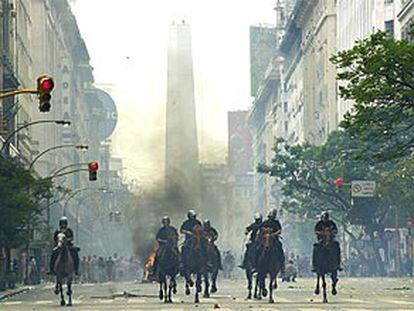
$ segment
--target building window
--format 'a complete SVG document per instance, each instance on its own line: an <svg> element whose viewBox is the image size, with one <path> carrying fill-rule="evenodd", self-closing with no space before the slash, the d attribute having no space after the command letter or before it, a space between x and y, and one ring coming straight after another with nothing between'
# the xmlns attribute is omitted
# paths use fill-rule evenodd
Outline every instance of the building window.
<svg viewBox="0 0 414 311"><path fill-rule="evenodd" d="M394 20L388 20L390 21L385 21L385 30L389 38L394 38Z"/></svg>
<svg viewBox="0 0 414 311"><path fill-rule="evenodd" d="M288 103L286 102L284 102L283 109L284 113L287 113L288 111Z"/></svg>
<svg viewBox="0 0 414 311"><path fill-rule="evenodd" d="M285 121L284 124L284 131L287 132L288 132L288 121Z"/></svg>
<svg viewBox="0 0 414 311"><path fill-rule="evenodd" d="M385 5L386 4L390 4L394 2L394 0L384 0Z"/></svg>
<svg viewBox="0 0 414 311"><path fill-rule="evenodd" d="M64 97L63 99L63 103L65 104L69 104L69 98L68 97Z"/></svg>

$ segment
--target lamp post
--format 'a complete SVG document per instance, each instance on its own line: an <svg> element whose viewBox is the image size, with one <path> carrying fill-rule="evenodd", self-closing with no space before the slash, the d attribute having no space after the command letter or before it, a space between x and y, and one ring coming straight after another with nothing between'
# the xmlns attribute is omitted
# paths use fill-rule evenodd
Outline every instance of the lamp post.
<svg viewBox="0 0 414 311"><path fill-rule="evenodd" d="M32 161L30 164L29 169L32 169L33 166L37 160L45 154L51 151L59 149L68 148L75 147L73 148L79 149L83 151L85 151L89 148L88 147L87 145L79 145L73 144L70 144L66 145L62 145L51 147L38 154Z"/></svg>
<svg viewBox="0 0 414 311"><path fill-rule="evenodd" d="M22 130L34 125L46 123L54 123L58 125L66 126L70 126L71 125L71 121L65 120L37 120L39 121L30 122L23 125L12 132L7 136L0 151L0 153L3 153L7 146L9 145L15 134Z"/></svg>

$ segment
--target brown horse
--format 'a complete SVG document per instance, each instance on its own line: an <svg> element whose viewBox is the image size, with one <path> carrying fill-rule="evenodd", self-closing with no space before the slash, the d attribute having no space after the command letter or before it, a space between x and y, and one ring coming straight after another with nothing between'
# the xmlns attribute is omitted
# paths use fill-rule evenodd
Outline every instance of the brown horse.
<svg viewBox="0 0 414 311"><path fill-rule="evenodd" d="M320 280L322 280L323 298L323 302L326 303L328 302L327 295L327 291L326 274L330 274L332 282L332 295L337 295L337 290L336 288L338 280L338 263L335 263L333 251L336 246L335 243L339 243L334 240L334 234L329 228L325 228L325 230L321 234L323 238L321 242L314 245L314 252L316 252L316 259L315 266L317 277L317 281L315 290L315 294L318 295L320 294Z"/></svg>
<svg viewBox="0 0 414 311"><path fill-rule="evenodd" d="M214 244L213 237L206 235L204 235L203 242L202 240L206 264L203 270L204 286L204 293L203 298L210 298L210 277L211 279L211 293L217 293L217 287L216 283L219 271L220 263L220 259L219 255L216 250L216 246Z"/></svg>
<svg viewBox="0 0 414 311"><path fill-rule="evenodd" d="M190 287L194 286L191 276L194 274L196 277L195 303L199 303L199 294L202 290L201 286L202 282L202 277L205 267L205 259L203 253L202 244L204 233L202 227L196 224L192 231L192 235L188 241L187 240L183 252L183 272L185 280L186 295L190 295Z"/></svg>
<svg viewBox="0 0 414 311"><path fill-rule="evenodd" d="M258 299L261 299L262 295L265 296L267 295L267 291L265 287L265 279L268 274L270 278L269 285L269 303L274 303L273 295L273 291L277 288L277 275L283 267L283 263L284 259L278 254L281 254L281 250L278 248L282 247L278 239L278 233L274 233L271 228L262 228L259 237L259 251L258 255L257 266L259 289Z"/></svg>

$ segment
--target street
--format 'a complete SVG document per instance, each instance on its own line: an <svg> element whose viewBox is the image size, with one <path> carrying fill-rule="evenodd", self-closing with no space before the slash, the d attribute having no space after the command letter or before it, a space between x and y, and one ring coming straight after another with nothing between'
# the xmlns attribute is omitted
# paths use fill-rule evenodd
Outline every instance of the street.
<svg viewBox="0 0 414 311"><path fill-rule="evenodd" d="M219 285L219 293L208 299L201 299L201 304L192 304L193 296L184 296L182 282L179 283L179 294L175 296L173 305L166 305L158 300L158 286L154 284L126 283L84 284L74 286L74 307L78 310L138 310L190 310L196 307L200 310L220 309L225 310L259 310L278 309L303 310L414 310L414 280L410 279L372 278L349 278L340 280L339 293L337 297L329 296L329 304L325 305L321 303L321 297L313 295L314 279L301 279L296 283L283 283L276 292L274 305L268 305L267 300L259 301L245 301L246 292L244 280L220 280ZM13 297L0 303L1 310L44 310L59 309L59 298L53 294L53 284L49 284L31 288L28 292Z"/></svg>

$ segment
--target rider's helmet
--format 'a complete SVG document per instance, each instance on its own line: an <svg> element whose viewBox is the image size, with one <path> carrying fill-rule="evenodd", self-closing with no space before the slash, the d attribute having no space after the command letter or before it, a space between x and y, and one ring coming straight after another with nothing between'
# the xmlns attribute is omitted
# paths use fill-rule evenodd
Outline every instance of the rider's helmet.
<svg viewBox="0 0 414 311"><path fill-rule="evenodd" d="M187 217L190 219L196 219L196 215L197 216L195 211L193 210L189 210L187 214Z"/></svg>
<svg viewBox="0 0 414 311"><path fill-rule="evenodd" d="M203 222L203 226L206 228L210 228L211 226L210 220L209 219L205 219Z"/></svg>
<svg viewBox="0 0 414 311"><path fill-rule="evenodd" d="M254 217L255 222L259 223L262 222L262 215L260 213L256 213L255 212Z"/></svg>
<svg viewBox="0 0 414 311"><path fill-rule="evenodd" d="M68 221L67 217L63 216L62 216L59 221L59 225L60 229L66 229L68 226Z"/></svg>
<svg viewBox="0 0 414 311"><path fill-rule="evenodd" d="M163 226L170 225L170 220L169 216L164 216L162 219L162 224L165 225Z"/></svg>
<svg viewBox="0 0 414 311"><path fill-rule="evenodd" d="M268 218L271 219L275 220L277 217L277 210L275 209L271 209L273 210L270 210L268 214Z"/></svg>
<svg viewBox="0 0 414 311"><path fill-rule="evenodd" d="M329 213L326 211L324 211L321 215L321 220L324 221L328 221L329 219Z"/></svg>

